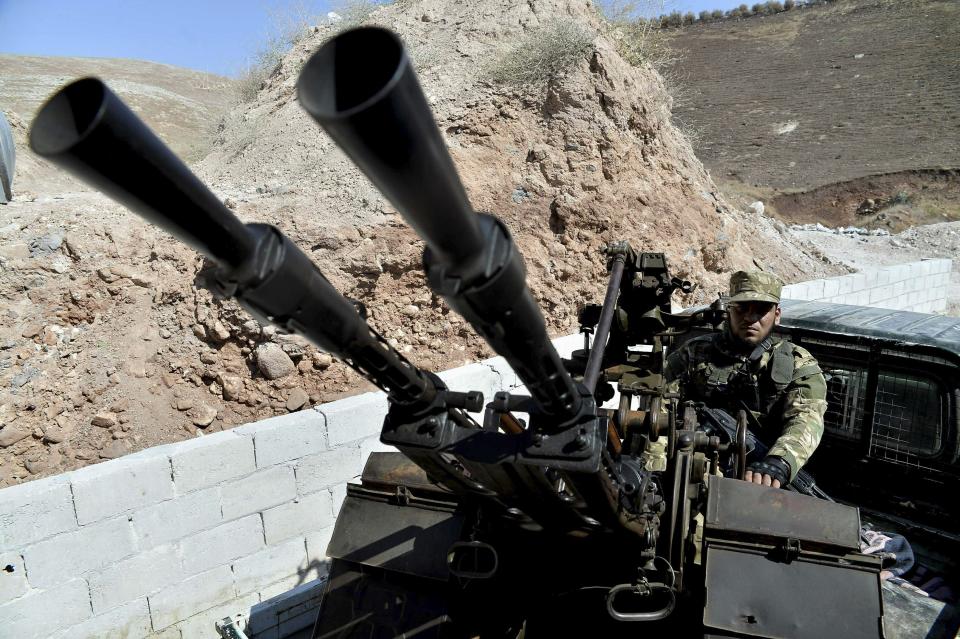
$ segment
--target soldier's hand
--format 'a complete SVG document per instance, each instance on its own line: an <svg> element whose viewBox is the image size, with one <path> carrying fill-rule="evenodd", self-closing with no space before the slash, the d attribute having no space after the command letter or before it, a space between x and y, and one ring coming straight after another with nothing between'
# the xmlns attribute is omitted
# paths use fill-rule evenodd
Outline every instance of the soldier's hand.
<svg viewBox="0 0 960 639"><path fill-rule="evenodd" d="M750 464L744 475L745 481L757 484L776 488L785 487L788 482L791 475L791 469L789 463L779 456L768 456L761 461L756 461Z"/></svg>
<svg viewBox="0 0 960 639"><path fill-rule="evenodd" d="M767 474L763 474L749 470L745 471L744 479L749 482L777 488L781 487L780 479L775 478Z"/></svg>

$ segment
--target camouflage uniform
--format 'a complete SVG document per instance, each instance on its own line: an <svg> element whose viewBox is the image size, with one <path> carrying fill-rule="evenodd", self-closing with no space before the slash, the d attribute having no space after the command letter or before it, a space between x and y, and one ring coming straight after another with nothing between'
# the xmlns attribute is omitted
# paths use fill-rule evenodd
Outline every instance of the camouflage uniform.
<svg viewBox="0 0 960 639"><path fill-rule="evenodd" d="M726 326L723 332L695 338L685 343L668 357L665 374L672 390L680 392L685 400L701 401L712 407L727 410L732 416L745 407L751 410L762 426L755 435L770 447L768 455L781 457L789 464L791 481L814 452L823 434L823 418L826 408L826 384L818 364L808 351L787 341L770 336L746 354ZM779 302L781 283L770 274L737 272L731 279L731 302L750 301Z"/></svg>

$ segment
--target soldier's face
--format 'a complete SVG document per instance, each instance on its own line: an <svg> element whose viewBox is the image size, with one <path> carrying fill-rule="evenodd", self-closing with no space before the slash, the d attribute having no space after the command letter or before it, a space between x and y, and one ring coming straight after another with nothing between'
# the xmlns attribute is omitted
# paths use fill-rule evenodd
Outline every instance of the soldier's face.
<svg viewBox="0 0 960 639"><path fill-rule="evenodd" d="M769 335L774 325L779 324L781 313L779 305L766 302L740 302L727 305L730 327L732 334L743 342L752 346L757 345Z"/></svg>

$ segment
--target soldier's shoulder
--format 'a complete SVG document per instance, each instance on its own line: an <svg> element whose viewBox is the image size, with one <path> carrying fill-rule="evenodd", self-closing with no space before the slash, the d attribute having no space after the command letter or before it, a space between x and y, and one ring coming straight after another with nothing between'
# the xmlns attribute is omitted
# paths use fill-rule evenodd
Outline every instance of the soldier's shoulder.
<svg viewBox="0 0 960 639"><path fill-rule="evenodd" d="M818 360L805 348L795 344L787 340L782 340L778 346L783 353L788 354L792 362L793 372L791 376L794 380L805 378L822 373Z"/></svg>

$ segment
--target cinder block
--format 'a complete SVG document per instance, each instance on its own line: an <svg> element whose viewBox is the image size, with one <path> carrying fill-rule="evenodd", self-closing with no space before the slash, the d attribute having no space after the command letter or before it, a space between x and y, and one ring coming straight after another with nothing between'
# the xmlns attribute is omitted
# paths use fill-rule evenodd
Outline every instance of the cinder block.
<svg viewBox="0 0 960 639"><path fill-rule="evenodd" d="M824 280L823 297L833 297L839 294L840 290L840 280L837 278L830 278Z"/></svg>
<svg viewBox="0 0 960 639"><path fill-rule="evenodd" d="M186 574L198 573L220 565L227 564L238 558L256 552L264 547L264 539L260 514L256 514L223 524L213 529L198 533L180 543L184 570Z"/></svg>
<svg viewBox="0 0 960 639"><path fill-rule="evenodd" d="M134 529L141 548L147 549L186 537L200 531L212 528L222 522L220 488L216 486L205 490L197 491L135 511L132 516Z"/></svg>
<svg viewBox="0 0 960 639"><path fill-rule="evenodd" d="M335 447L343 444L379 434L388 408L385 394L381 392L371 392L342 399L317 408L326 418L328 441L330 447Z"/></svg>
<svg viewBox="0 0 960 639"><path fill-rule="evenodd" d="M582 336L579 334L573 334L555 338L551 341L561 358L568 358L572 355L573 351L582 348Z"/></svg>
<svg viewBox="0 0 960 639"><path fill-rule="evenodd" d="M335 516L337 516L345 499L347 490L347 483L344 482L330 488L332 499L332 506Z"/></svg>
<svg viewBox="0 0 960 639"><path fill-rule="evenodd" d="M271 628L277 628L281 622L309 611L317 612L326 584L326 579L317 579L276 593L272 587L261 591L261 602L252 609L250 615L249 632L256 637L269 636L271 634L263 634Z"/></svg>
<svg viewBox="0 0 960 639"><path fill-rule="evenodd" d="M333 524L334 520L331 493L325 489L317 492L303 496L298 499L267 510L262 513L265 538L268 545L272 545L289 538L299 536L312 531L317 531Z"/></svg>
<svg viewBox="0 0 960 639"><path fill-rule="evenodd" d="M360 442L361 458L360 465L361 470L365 466L369 456L373 452L398 452L397 448L380 442L378 437L370 437Z"/></svg>
<svg viewBox="0 0 960 639"><path fill-rule="evenodd" d="M895 297L899 297L905 293L907 284L905 281L897 281L892 284L893 287L892 292Z"/></svg>
<svg viewBox="0 0 960 639"><path fill-rule="evenodd" d="M297 494L297 486L293 468L286 466L277 466L261 470L244 478L224 484L221 488L223 519L227 521L260 511L294 499Z"/></svg>
<svg viewBox="0 0 960 639"><path fill-rule="evenodd" d="M147 599L144 597L90 618L77 625L72 626L54 635L53 639L79 639L115 637L138 638L149 636L154 639L151 633L151 622Z"/></svg>
<svg viewBox="0 0 960 639"><path fill-rule="evenodd" d="M236 595L230 565L224 565L190 577L179 583L168 587L148 597L152 623L154 630L160 630L191 617L218 604L234 599ZM183 635L188 638L198 635Z"/></svg>
<svg viewBox="0 0 960 639"><path fill-rule="evenodd" d="M353 445L330 450L300 459L296 467L297 488L300 494L308 494L349 480L358 476L362 471L359 445Z"/></svg>
<svg viewBox="0 0 960 639"><path fill-rule="evenodd" d="M87 571L101 568L135 553L134 533L126 516L85 526L75 531L61 534L28 547L23 552L29 581L32 587L47 588L62 582L65 575L81 575Z"/></svg>
<svg viewBox="0 0 960 639"><path fill-rule="evenodd" d="M328 560L327 549L331 540L334 530L334 526L332 525L321 530L310 533L306 536L307 555L308 559L311 563L320 562L324 562Z"/></svg>
<svg viewBox="0 0 960 639"><path fill-rule="evenodd" d="M878 278L877 282L879 286L884 286L888 285L892 281L891 272L890 268L881 268L878 272Z"/></svg>
<svg viewBox="0 0 960 639"><path fill-rule="evenodd" d="M22 558L18 552L0 552L0 604L6 603L23 595L28 591L29 587L26 577L26 572Z"/></svg>
<svg viewBox="0 0 960 639"><path fill-rule="evenodd" d="M877 304L882 300L886 298L886 291L882 288L879 287L870 289L869 293L869 297L867 301L871 306Z"/></svg>
<svg viewBox="0 0 960 639"><path fill-rule="evenodd" d="M846 275L834 278L838 283L838 288L837 295L845 295L849 293L853 290L854 279L852 275Z"/></svg>
<svg viewBox="0 0 960 639"><path fill-rule="evenodd" d="M0 636L18 639L46 639L57 631L80 623L92 616L87 585L83 579L74 579L45 590L35 590L16 600L0 606Z"/></svg>
<svg viewBox="0 0 960 639"><path fill-rule="evenodd" d="M304 538L298 537L277 545L268 547L254 554L237 559L233 565L233 570L236 587L239 593L259 592L259 587L287 578L299 578L301 583L309 581L310 566L308 564Z"/></svg>
<svg viewBox="0 0 960 639"><path fill-rule="evenodd" d="M821 278L816 280L812 280L806 283L808 290L808 300L821 300L824 296L825 281Z"/></svg>
<svg viewBox="0 0 960 639"><path fill-rule="evenodd" d="M259 603L259 598L254 594L245 595L202 611L179 623L177 625L184 639L215 639L219 636L216 630L216 623L226 617L242 613L248 616L251 609ZM152 635L149 639L154 639Z"/></svg>
<svg viewBox="0 0 960 639"><path fill-rule="evenodd" d="M71 482L78 521L82 525L109 518L129 510L142 507L169 499L174 495L170 461L166 455L151 457L142 457L131 459L122 458L86 467L71 473Z"/></svg>
<svg viewBox="0 0 960 639"><path fill-rule="evenodd" d="M179 494L208 487L252 473L256 468L252 438L227 431L182 442L176 450L171 453L174 481Z"/></svg>
<svg viewBox="0 0 960 639"><path fill-rule="evenodd" d="M95 614L99 615L110 609L145 596L172 584L179 582L183 577L181 562L177 547L171 544L140 553L130 558L111 565L88 577L92 605Z"/></svg>
<svg viewBox="0 0 960 639"><path fill-rule="evenodd" d="M30 544L45 538L75 529L78 527L68 475L60 475L55 477L33 481L0 490L0 550L21 549Z"/></svg>
<svg viewBox="0 0 960 639"><path fill-rule="evenodd" d="M327 446L326 418L320 410L310 409L261 421L254 424L255 430L248 431L253 437L258 469L326 450Z"/></svg>
<svg viewBox="0 0 960 639"><path fill-rule="evenodd" d="M805 300L809 300L809 291L806 283L795 283L782 288L781 295L784 299Z"/></svg>

